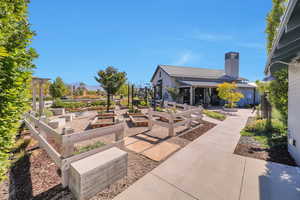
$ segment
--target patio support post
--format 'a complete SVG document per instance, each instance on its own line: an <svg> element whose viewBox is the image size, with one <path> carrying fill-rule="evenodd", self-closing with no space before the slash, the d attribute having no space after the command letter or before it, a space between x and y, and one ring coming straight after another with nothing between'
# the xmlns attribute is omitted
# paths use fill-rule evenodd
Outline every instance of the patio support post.
<svg viewBox="0 0 300 200"><path fill-rule="evenodd" d="M39 116L42 116L43 114L44 105L43 94L43 82L41 79L39 82Z"/></svg>
<svg viewBox="0 0 300 200"><path fill-rule="evenodd" d="M32 109L35 113L36 111L36 91L35 80L32 80Z"/></svg>
<svg viewBox="0 0 300 200"><path fill-rule="evenodd" d="M192 107L193 103L193 87L191 85L190 90L190 104Z"/></svg>

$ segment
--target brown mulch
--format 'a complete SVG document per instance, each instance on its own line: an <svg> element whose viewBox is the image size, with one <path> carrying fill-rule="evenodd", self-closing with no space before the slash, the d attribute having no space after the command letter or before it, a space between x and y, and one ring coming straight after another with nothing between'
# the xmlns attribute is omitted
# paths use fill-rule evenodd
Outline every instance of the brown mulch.
<svg viewBox="0 0 300 200"><path fill-rule="evenodd" d="M199 127L183 135L179 136L180 137L190 141L193 141L205 133L209 130L216 126L216 124L210 122L204 121L203 120L203 124Z"/></svg>
<svg viewBox="0 0 300 200"><path fill-rule="evenodd" d="M7 199L9 193L9 199L16 200L57 200L62 199L67 200L71 200L75 199L69 190L62 188L61 181L59 174L58 169L44 150L38 149L29 154L16 163L15 167L12 167L9 176L9 180L0 184L0 199ZM111 185L90 200L102 200L111 199L127 188L132 184L157 166L159 163L151 160L143 156L130 151L126 149L122 149L128 152L128 174L127 176Z"/></svg>
<svg viewBox="0 0 300 200"><path fill-rule="evenodd" d="M298 166L297 165L294 160L289 153L287 147L287 145L278 145L271 148L264 148L257 145L251 144L243 144L239 142L235 149L234 153L239 155L258 159L263 160L270 161L283 164L294 166Z"/></svg>

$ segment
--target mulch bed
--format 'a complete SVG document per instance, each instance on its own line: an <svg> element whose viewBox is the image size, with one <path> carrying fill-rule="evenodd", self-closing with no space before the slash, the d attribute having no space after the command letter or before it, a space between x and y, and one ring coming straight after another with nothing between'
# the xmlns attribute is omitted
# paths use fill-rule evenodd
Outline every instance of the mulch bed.
<svg viewBox="0 0 300 200"><path fill-rule="evenodd" d="M9 180L0 184L0 200L8 199L17 200L58 200L62 199L67 200L75 200L75 199L69 190L62 188L58 167L51 161L51 159L44 150L38 149L33 151L34 154L26 156L15 165L11 170L9 174ZM151 160L143 156L130 151L124 148L123 150L128 152L128 175L108 187L91 199L92 200L104 200L111 199L127 188L132 184L157 166L159 163Z"/></svg>
<svg viewBox="0 0 300 200"><path fill-rule="evenodd" d="M180 137L190 141L193 141L205 133L209 130L216 126L216 124L210 122L204 121L203 120L203 124L199 127L183 135L179 136Z"/></svg>
<svg viewBox="0 0 300 200"><path fill-rule="evenodd" d="M280 145L275 146L271 148L264 148L260 146L258 142L257 142L252 138L251 137L241 136L240 140L236 148L234 153L239 155L258 159L263 160L270 161L283 164L294 166L297 166L294 160L289 153L286 144Z"/></svg>

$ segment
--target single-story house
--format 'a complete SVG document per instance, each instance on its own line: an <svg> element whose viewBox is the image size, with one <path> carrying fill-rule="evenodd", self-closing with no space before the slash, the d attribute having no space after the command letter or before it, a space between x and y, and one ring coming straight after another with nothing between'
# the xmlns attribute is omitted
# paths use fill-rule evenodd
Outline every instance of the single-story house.
<svg viewBox="0 0 300 200"><path fill-rule="evenodd" d="M299 166L300 164L300 125L299 121L300 117L300 51L300 0L290 0L287 7L286 11L283 17L275 39L273 45L272 50L269 56L265 70L265 74L269 77L271 77L273 73L285 67L288 67L289 77L288 105L288 149Z"/></svg>
<svg viewBox="0 0 300 200"><path fill-rule="evenodd" d="M256 85L253 83L249 83L247 79L239 76L239 53L235 52L230 52L225 54L225 70L201 68L168 65L158 65L151 79L151 83L154 88L156 99L163 99L169 101L173 101L167 90L169 88L179 88L181 93L181 98L180 103L186 103L192 105L222 105L225 103L218 96L217 85L226 82L236 82L239 91L244 94L244 98L237 103L240 106L259 104L260 97L256 89Z"/></svg>

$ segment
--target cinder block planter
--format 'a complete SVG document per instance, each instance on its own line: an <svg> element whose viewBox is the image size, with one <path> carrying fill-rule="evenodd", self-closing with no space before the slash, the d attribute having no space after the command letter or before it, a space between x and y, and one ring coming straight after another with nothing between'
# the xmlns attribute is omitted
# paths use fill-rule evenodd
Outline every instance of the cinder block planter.
<svg viewBox="0 0 300 200"><path fill-rule="evenodd" d="M84 200L88 199L92 197L104 189L111 184L127 175L127 168L128 156L127 152L126 152L114 147L102 152L93 155L85 158L81 160L71 163L70 169L70 173L69 188L77 200Z"/></svg>

